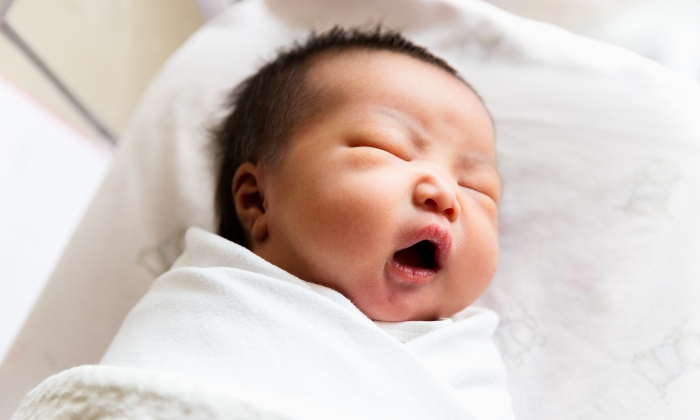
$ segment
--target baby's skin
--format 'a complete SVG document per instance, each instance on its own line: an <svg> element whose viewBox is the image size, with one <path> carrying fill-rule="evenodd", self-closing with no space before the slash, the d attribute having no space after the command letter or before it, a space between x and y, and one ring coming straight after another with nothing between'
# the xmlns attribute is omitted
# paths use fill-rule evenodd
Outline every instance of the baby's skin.
<svg viewBox="0 0 700 420"><path fill-rule="evenodd" d="M239 167L232 184L238 216L250 239L250 250L268 261L306 281L326 286L343 294L373 321L433 320L451 316L481 297L495 274L498 256L497 213L502 184L496 168L494 131L490 117L477 95L463 82L439 67L403 54L387 51L353 49L323 53L313 60L306 82L323 92L323 104L294 131L286 148L284 160L272 168L248 162Z"/></svg>

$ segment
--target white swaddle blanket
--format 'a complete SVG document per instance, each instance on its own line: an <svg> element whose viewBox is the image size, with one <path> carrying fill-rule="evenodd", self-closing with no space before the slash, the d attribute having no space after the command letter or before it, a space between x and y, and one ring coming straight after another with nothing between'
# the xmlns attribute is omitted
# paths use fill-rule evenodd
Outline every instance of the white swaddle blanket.
<svg viewBox="0 0 700 420"><path fill-rule="evenodd" d="M269 263L242 247L198 228L191 228L186 235L186 249L172 270L161 277L128 316L104 357L100 366L71 372L77 382L87 383L81 375L91 376L89 383L94 384L97 371L110 386L133 388L143 374L127 375L112 367L149 371L153 374L140 380L150 385L147 390L161 400L153 373L177 374L176 383L186 378L241 401L296 418L513 419L504 363L491 337L498 323L498 315L487 309L468 308L449 320L430 322L374 323L342 295L328 288L305 282ZM191 400L192 392L203 392L189 384L181 396L169 386L167 395L181 404ZM23 404L39 406L42 398L34 391ZM107 403L111 410L121 402ZM116 374L121 382L108 379Z"/></svg>

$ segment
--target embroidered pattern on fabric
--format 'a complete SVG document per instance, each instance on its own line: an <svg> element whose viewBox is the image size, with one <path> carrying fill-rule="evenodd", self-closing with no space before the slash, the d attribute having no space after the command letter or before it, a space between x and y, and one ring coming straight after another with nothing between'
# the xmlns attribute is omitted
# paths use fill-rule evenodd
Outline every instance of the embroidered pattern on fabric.
<svg viewBox="0 0 700 420"><path fill-rule="evenodd" d="M624 207L625 211L630 215L645 216L661 215L666 213L675 187L683 176L680 167L674 162L662 159L658 159L643 167L640 171L635 182L635 186L630 197Z"/></svg>
<svg viewBox="0 0 700 420"><path fill-rule="evenodd" d="M184 250L184 236L187 229L179 229L166 237L156 245L144 249L137 255L137 263L152 275L157 277L170 269L175 261Z"/></svg>
<svg viewBox="0 0 700 420"><path fill-rule="evenodd" d="M538 321L522 307L523 314L517 318L503 318L495 332L493 338L503 357L513 359L517 367L524 364L524 355L537 346L543 347L546 343L546 337L538 331Z"/></svg>
<svg viewBox="0 0 700 420"><path fill-rule="evenodd" d="M661 397L665 397L667 387L682 374L695 368L700 368L700 334L692 332L686 332L678 327L666 337L663 342L655 346L650 350L635 355L632 364L633 370L647 380L659 390Z"/></svg>

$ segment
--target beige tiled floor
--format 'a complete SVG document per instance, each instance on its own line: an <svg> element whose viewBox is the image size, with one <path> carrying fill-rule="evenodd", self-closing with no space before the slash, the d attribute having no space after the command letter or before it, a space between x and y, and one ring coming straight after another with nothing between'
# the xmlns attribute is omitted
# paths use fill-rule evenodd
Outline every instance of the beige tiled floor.
<svg viewBox="0 0 700 420"><path fill-rule="evenodd" d="M123 129L138 99L149 80L171 53L204 22L194 0L15 0L7 18L14 28L43 58L75 93L104 123L112 132L119 134ZM93 132L51 85L4 36L0 36L0 73L82 131L94 137Z"/></svg>

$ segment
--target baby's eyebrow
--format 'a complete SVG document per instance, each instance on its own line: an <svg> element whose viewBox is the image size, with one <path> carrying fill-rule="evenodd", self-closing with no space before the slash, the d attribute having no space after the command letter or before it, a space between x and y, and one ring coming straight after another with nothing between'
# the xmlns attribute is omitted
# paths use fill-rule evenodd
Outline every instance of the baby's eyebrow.
<svg viewBox="0 0 700 420"><path fill-rule="evenodd" d="M473 168L476 166L481 167L486 167L493 171L498 179L499 185L503 187L503 181L496 164L494 160L479 153L475 153L471 151L465 151L459 155L456 162L456 169L465 169L465 170Z"/></svg>
<svg viewBox="0 0 700 420"><path fill-rule="evenodd" d="M408 137L417 148L421 149L425 146L426 138L425 132L418 122L408 115L396 109L389 107L382 107L374 110L374 113L383 117L387 117L393 121L397 122L400 127L406 130Z"/></svg>
<svg viewBox="0 0 700 420"><path fill-rule="evenodd" d="M480 165L485 165L490 167L496 170L496 165L494 161L490 158L480 153L476 153L472 151L468 150L458 154L457 160L457 166L466 168L475 166Z"/></svg>

